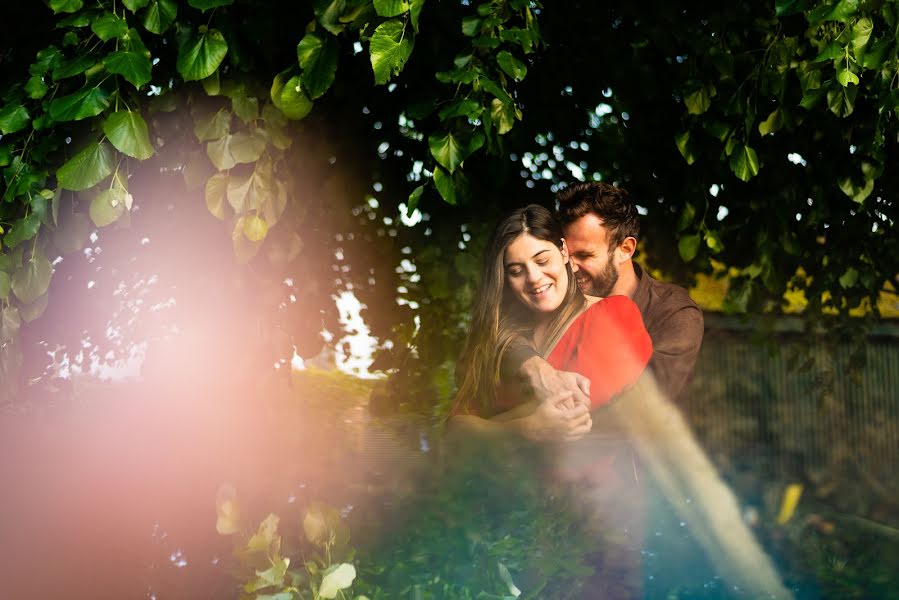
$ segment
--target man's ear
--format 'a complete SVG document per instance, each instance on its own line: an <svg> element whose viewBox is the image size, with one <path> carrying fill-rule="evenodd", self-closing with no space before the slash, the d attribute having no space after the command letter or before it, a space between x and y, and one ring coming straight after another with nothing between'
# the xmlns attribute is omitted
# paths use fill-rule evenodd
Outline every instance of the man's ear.
<svg viewBox="0 0 899 600"><path fill-rule="evenodd" d="M616 263L619 264L625 262L631 258L635 252L637 243L636 238L628 236L615 250Z"/></svg>
<svg viewBox="0 0 899 600"><path fill-rule="evenodd" d="M561 251L563 258L563 264L567 264L570 258L569 253L566 242L564 238L562 238L562 244Z"/></svg>

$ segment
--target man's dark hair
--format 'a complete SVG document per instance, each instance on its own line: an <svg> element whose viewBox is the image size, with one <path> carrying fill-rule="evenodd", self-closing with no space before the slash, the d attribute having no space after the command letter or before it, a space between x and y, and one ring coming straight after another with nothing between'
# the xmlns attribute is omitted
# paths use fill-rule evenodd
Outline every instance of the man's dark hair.
<svg viewBox="0 0 899 600"><path fill-rule="evenodd" d="M628 237L639 238L639 216L634 203L630 199L626 190L603 182L579 182L570 185L556 194L559 210L558 215L562 224L566 225L592 212L602 220L604 225L609 231L610 248L616 247Z"/></svg>

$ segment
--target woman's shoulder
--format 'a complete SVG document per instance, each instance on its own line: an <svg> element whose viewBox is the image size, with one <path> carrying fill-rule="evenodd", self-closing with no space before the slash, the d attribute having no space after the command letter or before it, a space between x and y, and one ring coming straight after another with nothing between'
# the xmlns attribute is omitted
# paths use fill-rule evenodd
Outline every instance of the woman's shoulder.
<svg viewBox="0 0 899 600"><path fill-rule="evenodd" d="M631 299L626 296L620 295L613 295L601 298L597 297L586 296L588 306L583 313L600 313L606 315L620 315L627 317L640 316L640 311L636 304Z"/></svg>

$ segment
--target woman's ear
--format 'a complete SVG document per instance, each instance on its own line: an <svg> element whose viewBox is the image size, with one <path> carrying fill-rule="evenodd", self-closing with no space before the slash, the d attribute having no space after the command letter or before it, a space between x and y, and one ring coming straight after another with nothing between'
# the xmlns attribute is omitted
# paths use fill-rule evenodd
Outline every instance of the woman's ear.
<svg viewBox="0 0 899 600"><path fill-rule="evenodd" d="M563 264L567 264L569 261L569 253L566 242L564 238L562 238L562 244L561 251L563 258Z"/></svg>

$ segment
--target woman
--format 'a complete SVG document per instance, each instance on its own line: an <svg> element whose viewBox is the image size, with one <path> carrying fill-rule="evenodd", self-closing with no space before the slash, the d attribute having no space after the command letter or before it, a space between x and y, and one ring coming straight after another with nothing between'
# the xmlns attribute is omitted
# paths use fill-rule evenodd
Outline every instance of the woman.
<svg viewBox="0 0 899 600"><path fill-rule="evenodd" d="M487 248L469 334L458 368L460 383L450 422L452 426L484 431L514 431L531 439L545 441L578 439L592 428L589 411L607 403L611 397L633 383L644 369L653 350L636 305L627 297L615 296L603 299L585 297L576 285L560 225L548 210L538 205L530 205L513 212L498 225ZM513 341L522 337L531 341L554 368L581 373L590 379L591 406L573 405L568 396L545 402L524 401L507 385L500 385L500 363Z"/></svg>

